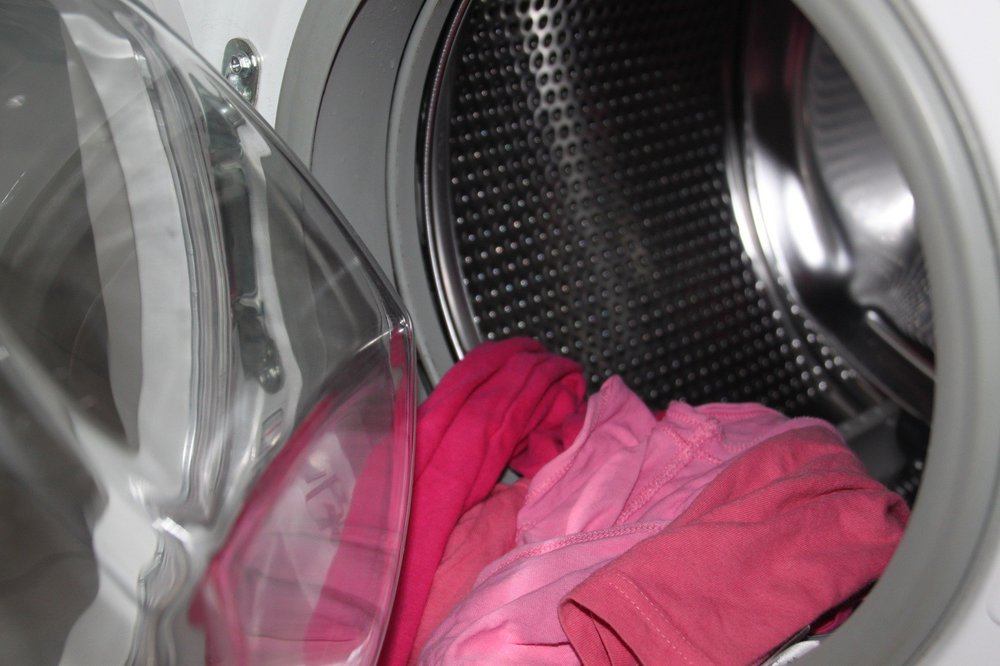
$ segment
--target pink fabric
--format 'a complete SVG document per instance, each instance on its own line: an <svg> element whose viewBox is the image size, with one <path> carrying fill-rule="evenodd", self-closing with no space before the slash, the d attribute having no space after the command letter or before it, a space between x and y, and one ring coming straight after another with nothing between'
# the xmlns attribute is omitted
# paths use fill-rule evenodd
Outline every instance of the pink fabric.
<svg viewBox="0 0 1000 666"><path fill-rule="evenodd" d="M522 479L512 485L499 484L487 499L473 507L462 516L449 538L444 555L435 575L411 654L410 662L415 664L430 634L457 603L471 591L474 582L482 570L490 563L515 547L516 517L523 504L528 488L528 479Z"/></svg>
<svg viewBox="0 0 1000 666"><path fill-rule="evenodd" d="M585 424L573 447L533 478L525 506L518 517L518 545L533 543L560 536L648 520L670 521L677 517L704 486L719 474L730 459L762 440L806 423L834 430L828 423L813 419L790 419L760 404L713 404L697 407L674 401L658 420L645 404L616 376L607 380L599 392L590 400Z"/></svg>
<svg viewBox="0 0 1000 666"><path fill-rule="evenodd" d="M577 363L546 352L541 344L524 338L480 345L450 371L418 411L413 490L407 540L396 598L380 662L384 664L404 664L409 656L425 606L432 581L449 536L461 515L487 496L508 464L518 472L530 476L561 451L578 433L584 411L585 383Z"/></svg>
<svg viewBox="0 0 1000 666"><path fill-rule="evenodd" d="M574 589L560 605L560 621L584 664L673 663L694 664L744 664L758 662L795 632L846 601L881 574L901 538L908 514L904 501L869 477L858 460L828 428L811 427L780 435L744 454L717 478L669 528L637 546Z"/></svg>
<svg viewBox="0 0 1000 666"><path fill-rule="evenodd" d="M695 408L679 403L672 404L660 422L617 377L611 378L589 402L585 423L575 443L538 472L531 483L524 507L518 515L518 547L483 571L473 590L437 628L420 658L423 663L479 662L532 663L577 660L560 625L557 610L560 600L579 584L637 544L663 531L735 457L766 439L805 427L837 436L831 425L814 419L788 420L772 410L756 405L713 405Z"/></svg>

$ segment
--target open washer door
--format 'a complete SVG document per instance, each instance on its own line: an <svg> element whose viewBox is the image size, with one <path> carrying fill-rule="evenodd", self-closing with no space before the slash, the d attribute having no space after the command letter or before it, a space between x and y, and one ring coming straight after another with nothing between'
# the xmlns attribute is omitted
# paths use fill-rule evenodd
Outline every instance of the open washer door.
<svg viewBox="0 0 1000 666"><path fill-rule="evenodd" d="M915 503L910 527L891 565L852 618L806 658L829 664L976 663L1000 641L1000 411L992 407L1000 385L1000 93L991 84L1000 7L974 0L605 3L582 0L290 2L269 14L264 2L155 2L214 64L223 46L205 26L257 40L263 51L261 110L338 204L334 209L255 114L142 10L110 0L83 3L4 2L3 146L21 157L4 161L0 230L0 399L7 530L32 546L3 561L13 592L5 660L59 662L262 660L374 662L393 589L406 510L415 369L428 389L477 341L526 333L583 362L593 383L619 372L653 405L672 400L753 400L834 420L874 474ZM310 620L318 613L344 619L342 634L317 636Z"/></svg>
<svg viewBox="0 0 1000 666"><path fill-rule="evenodd" d="M114 0L86 2L0 2L0 151L0 485L0 532L3 536L0 660L5 663L371 663L377 659L395 590L408 512L415 400L412 328L394 293L335 208L264 123L198 55L138 5Z"/></svg>
<svg viewBox="0 0 1000 666"><path fill-rule="evenodd" d="M428 386L478 341L527 333L582 362L595 385L611 373L620 374L653 405L672 400L759 400L787 411L832 418L878 477L915 502L910 529L892 564L854 618L810 657L822 663L955 663L972 659L1000 638L996 603L1000 581L997 523L1000 422L991 402L1000 377L1000 271L998 267L998 115L1000 103L989 80L1000 16L992 3L968 1L945 9L932 1L607 3L567 1L390 3L368 0L346 11L307 1L284 74L275 125L346 211L414 315L422 376Z"/></svg>

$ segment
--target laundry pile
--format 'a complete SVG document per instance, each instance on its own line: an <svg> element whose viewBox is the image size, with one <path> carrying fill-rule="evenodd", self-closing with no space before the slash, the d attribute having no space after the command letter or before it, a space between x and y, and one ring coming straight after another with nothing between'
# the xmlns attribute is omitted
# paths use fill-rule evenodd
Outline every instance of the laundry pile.
<svg viewBox="0 0 1000 666"><path fill-rule="evenodd" d="M587 400L580 367L531 341L519 339L481 345L445 377L420 409L410 518L398 592L381 659L382 664L428 663L745 664L758 662L806 626L822 632L836 627L887 564L908 520L905 502L870 477L830 424L811 418L790 419L758 404L719 404L696 407L674 402L662 413L653 413L616 377ZM511 486L496 483L507 466L523 477Z"/></svg>

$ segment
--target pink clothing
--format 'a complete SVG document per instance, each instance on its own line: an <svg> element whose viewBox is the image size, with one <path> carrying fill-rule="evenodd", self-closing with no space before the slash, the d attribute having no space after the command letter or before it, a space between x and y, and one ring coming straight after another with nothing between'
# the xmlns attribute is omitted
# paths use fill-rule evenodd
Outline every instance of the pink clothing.
<svg viewBox="0 0 1000 666"><path fill-rule="evenodd" d="M531 482L525 504L518 516L518 547L486 568L471 591L438 626L422 653L421 663L570 663L600 654L633 662L629 630L644 620L622 604L613 606L608 618L621 624L625 637L616 643L600 632L605 628L587 614L602 612L601 594L617 602L619 561L631 577L633 597L645 589L642 576L663 569L692 613L712 616L716 606L698 590L750 589L758 602L752 617L773 611L771 604L787 608L798 623L769 646L774 647L832 605L840 602L878 574L900 534L905 510L896 497L870 479L830 425L814 419L789 420L770 410L756 405L711 405L697 408L673 403L660 422L617 378L611 378L590 401L585 423L575 443L538 472ZM630 554L675 533L674 519L688 523L714 506L725 509L728 501L748 509L746 516L734 515L733 535L720 530L717 541L677 538L671 542L671 566L659 552L634 564ZM858 563L857 570L834 571L805 567L785 572L791 587L772 588L770 575L780 562L799 563L801 548L813 538L829 559L847 557ZM809 523L791 522L799 537L788 538L782 521L781 498L803 504ZM640 656L648 663L666 663L670 654L660 644ZM759 541L753 554L743 552L741 527ZM711 568L699 565L703 547L718 555ZM841 473L832 480L823 475L822 463L831 461ZM766 510L754 513L757 487L765 491ZM773 468L794 480L805 474L800 485L783 485L784 477L773 478ZM659 615L649 622L646 634L657 635ZM573 640L572 646L560 622L560 612ZM709 642L718 640L719 633L698 637ZM793 486L801 495L782 495ZM559 604L572 591L574 602Z"/></svg>
<svg viewBox="0 0 1000 666"><path fill-rule="evenodd" d="M671 403L659 420L617 375L607 380L599 392L590 399L584 427L573 446L534 477L518 521L518 545L534 543L555 537L650 520L671 521L681 513L704 486L717 476L733 457L765 439L807 424L834 430L828 423L814 419L790 419L760 404L713 404L697 407L678 402Z"/></svg>
<svg viewBox="0 0 1000 666"><path fill-rule="evenodd" d="M480 345L446 375L418 412L413 488L407 536L396 599L379 663L392 665L406 663L420 623L432 582L450 534L461 515L489 495L507 464L529 477L571 443L579 430L585 406L585 382L576 362L546 352L540 343L524 338Z"/></svg>
<svg viewBox="0 0 1000 666"><path fill-rule="evenodd" d="M667 663L701 664L744 664L757 662L801 628L846 601L881 574L901 538L908 514L904 501L869 477L858 460L829 429L811 427L778 436L746 453L721 474L668 529L642 543L574 589L560 605L560 620L580 659L586 664Z"/></svg>
<svg viewBox="0 0 1000 666"><path fill-rule="evenodd" d="M590 401L584 426L573 445L538 472L531 482L525 504L518 516L518 547L482 572L473 590L439 626L425 648L421 662L482 661L516 663L575 661L574 652L561 628L556 610L561 599L580 583L637 544L663 531L735 457L767 438L806 427L827 431L834 438L835 430L827 423L813 419L790 419L759 405L712 405L695 408L678 402L671 405L660 422L617 377L612 377Z"/></svg>
<svg viewBox="0 0 1000 666"><path fill-rule="evenodd" d="M512 485L499 484L487 499L473 507L462 516L448 540L444 555L434 578L409 661L415 663L431 633L458 602L471 591L474 581L486 566L515 547L516 516L523 505L528 488L528 479L522 479Z"/></svg>

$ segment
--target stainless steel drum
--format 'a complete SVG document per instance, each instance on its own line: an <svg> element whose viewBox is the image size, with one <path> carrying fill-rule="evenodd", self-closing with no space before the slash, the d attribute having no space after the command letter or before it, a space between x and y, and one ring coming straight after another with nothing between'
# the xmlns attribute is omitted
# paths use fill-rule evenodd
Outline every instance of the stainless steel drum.
<svg viewBox="0 0 1000 666"><path fill-rule="evenodd" d="M528 334L581 361L593 385L616 373L654 405L670 400L758 400L792 413L816 413L843 421L882 403L887 395L917 417L928 417L932 396L933 338L928 289L914 226L912 196L866 105L830 49L801 16L785 3L536 1L461 4L454 13L428 97L423 170L430 252L443 314L457 355L483 340Z"/></svg>

